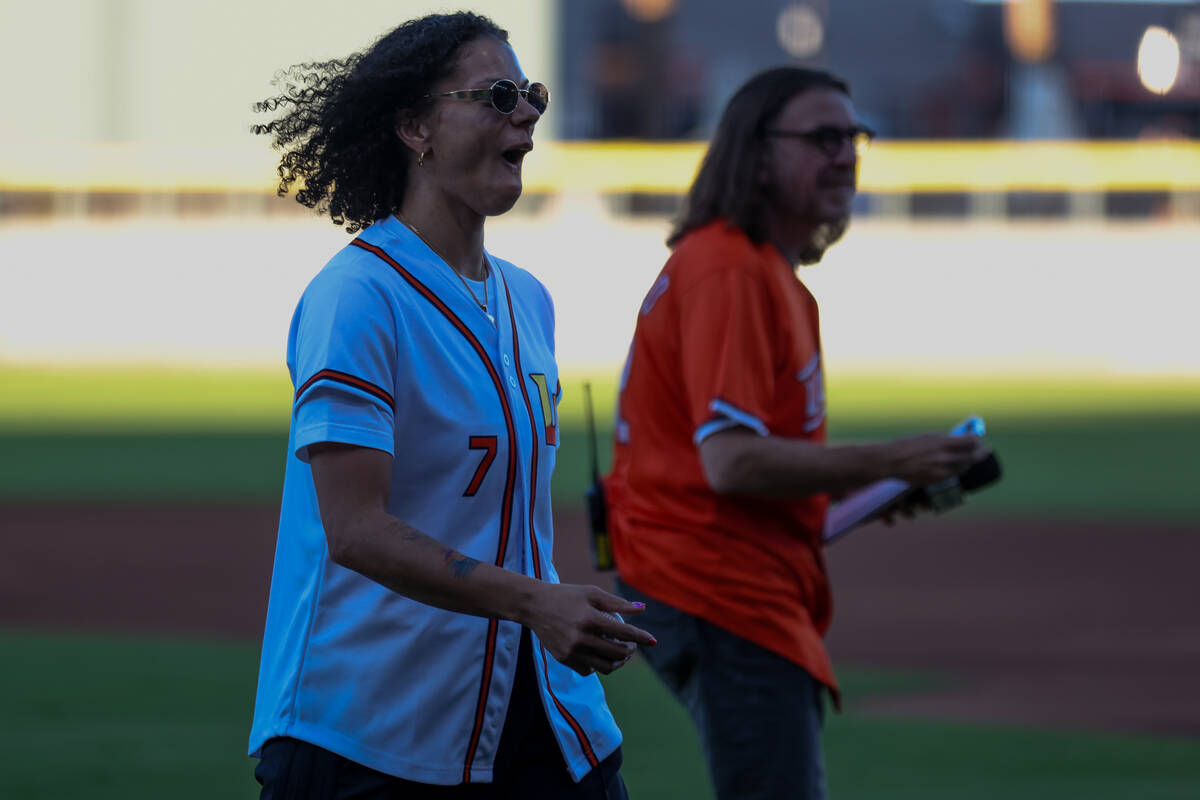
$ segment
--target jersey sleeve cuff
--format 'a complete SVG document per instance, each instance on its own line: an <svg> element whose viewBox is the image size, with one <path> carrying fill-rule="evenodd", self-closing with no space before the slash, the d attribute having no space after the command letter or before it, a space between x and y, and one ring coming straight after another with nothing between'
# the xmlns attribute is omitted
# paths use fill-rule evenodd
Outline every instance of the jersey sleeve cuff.
<svg viewBox="0 0 1200 800"><path fill-rule="evenodd" d="M322 369L311 377L296 391L293 402L298 404L305 400L311 393L318 392L323 389L348 391L369 399L389 409L395 404L392 395L377 385L349 373L331 369Z"/></svg>
<svg viewBox="0 0 1200 800"><path fill-rule="evenodd" d="M308 445L324 441L368 447L394 454L394 420L395 412L391 396L371 384L358 379L342 380L341 376L353 378L345 373L337 373L337 377L330 377L331 370L324 370L297 391L293 413L294 453L301 461L308 462Z"/></svg>
<svg viewBox="0 0 1200 800"><path fill-rule="evenodd" d="M746 427L761 436L769 436L769 431L764 423L758 418L720 399L715 399L710 403L709 410L715 415L696 429L693 439L694 443L698 445L705 439L718 432L734 427Z"/></svg>

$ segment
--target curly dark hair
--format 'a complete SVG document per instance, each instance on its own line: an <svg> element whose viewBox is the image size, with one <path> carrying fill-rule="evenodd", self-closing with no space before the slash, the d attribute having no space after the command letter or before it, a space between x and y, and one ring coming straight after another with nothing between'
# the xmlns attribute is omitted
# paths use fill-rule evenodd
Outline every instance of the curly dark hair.
<svg viewBox="0 0 1200 800"><path fill-rule="evenodd" d="M730 224L743 230L752 241L760 244L766 236L763 222L764 192L758 180L760 166L765 156L766 131L792 97L814 88L832 89L848 96L850 92L846 82L828 72L798 67L777 67L755 75L735 93L726 106L697 175L684 201L684 207L667 241L668 247L674 247L685 234L718 218L724 218Z"/></svg>
<svg viewBox="0 0 1200 800"><path fill-rule="evenodd" d="M299 179L296 201L331 217L332 221L353 233L398 210L406 187L409 156L394 130L395 113L400 110L420 112L433 103L427 96L433 85L455 69L461 46L486 35L508 43L508 33L486 17L469 12L430 15L403 23L365 50L342 59L298 64L277 73L272 83L281 94L253 105L254 112L284 112L266 125L252 125L252 133L271 135L273 147L280 151L278 196L285 196Z"/></svg>

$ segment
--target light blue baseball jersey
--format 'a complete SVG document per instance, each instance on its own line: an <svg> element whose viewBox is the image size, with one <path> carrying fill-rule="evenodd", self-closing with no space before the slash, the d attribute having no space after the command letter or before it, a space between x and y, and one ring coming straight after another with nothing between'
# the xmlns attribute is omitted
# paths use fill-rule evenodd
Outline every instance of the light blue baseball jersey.
<svg viewBox="0 0 1200 800"><path fill-rule="evenodd" d="M555 583L550 481L556 457L559 386L553 346L554 312L547 290L526 271L488 255L492 275L488 288L494 326L453 271L408 228L391 216L367 228L314 278L299 302L289 334L288 364L295 389L283 499L250 745L252 755L273 735L300 738L377 770L414 781L437 784L490 781L515 675L521 626L447 611L406 598L330 560L307 455L308 445L328 441L376 448L394 456L388 512L467 556ZM570 773L577 780L620 745L621 738L596 676L582 677L550 656L534 635L533 652L544 707Z"/></svg>

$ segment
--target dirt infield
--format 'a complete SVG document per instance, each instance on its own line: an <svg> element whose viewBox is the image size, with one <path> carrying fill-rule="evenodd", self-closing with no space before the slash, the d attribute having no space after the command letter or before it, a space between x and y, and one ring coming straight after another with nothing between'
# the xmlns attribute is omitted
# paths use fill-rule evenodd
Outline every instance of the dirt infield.
<svg viewBox="0 0 1200 800"><path fill-rule="evenodd" d="M911 523L905 529L867 528L834 545L828 556L836 594L835 622L829 640L835 663L938 671L951 677L945 690L847 704L855 711L1200 736L1200 580L1200 530L1196 526L964 521L948 518ZM275 508L0 506L0 624L105 631L202 634L255 640L261 635L278 516ZM558 520L558 565L564 581L611 583L589 570L583 520L565 513Z"/></svg>

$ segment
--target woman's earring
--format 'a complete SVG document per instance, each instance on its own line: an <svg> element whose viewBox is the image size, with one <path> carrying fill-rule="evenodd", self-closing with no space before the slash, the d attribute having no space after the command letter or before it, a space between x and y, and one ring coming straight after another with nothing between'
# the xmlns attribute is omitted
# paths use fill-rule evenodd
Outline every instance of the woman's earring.
<svg viewBox="0 0 1200 800"><path fill-rule="evenodd" d="M425 155L425 151L421 151L418 156L418 167L422 167Z"/></svg>

